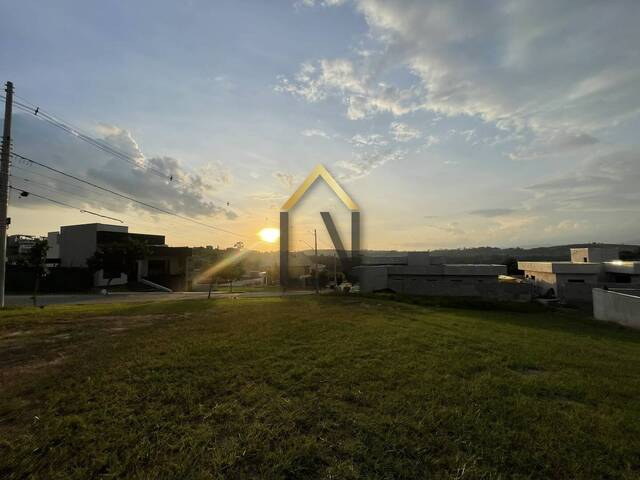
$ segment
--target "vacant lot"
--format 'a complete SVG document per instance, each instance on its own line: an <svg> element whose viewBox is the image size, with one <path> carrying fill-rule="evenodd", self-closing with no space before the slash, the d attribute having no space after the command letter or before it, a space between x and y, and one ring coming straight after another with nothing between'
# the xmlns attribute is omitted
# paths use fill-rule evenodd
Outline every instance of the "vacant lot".
<svg viewBox="0 0 640 480"><path fill-rule="evenodd" d="M11 310L0 313L0 478L86 479L97 478L636 478L640 475L640 333L579 318L578 314L540 310L528 313L412 305L376 299L302 297L203 301L199 300L152 304L51 307L41 310Z"/></svg>

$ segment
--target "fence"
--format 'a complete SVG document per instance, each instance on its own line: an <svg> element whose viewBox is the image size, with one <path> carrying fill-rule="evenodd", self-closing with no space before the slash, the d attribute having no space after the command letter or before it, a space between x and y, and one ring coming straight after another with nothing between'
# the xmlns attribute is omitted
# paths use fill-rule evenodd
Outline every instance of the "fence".
<svg viewBox="0 0 640 480"><path fill-rule="evenodd" d="M91 289L93 285L93 278L89 270L85 268L74 268L58 267L50 269L47 275L41 278L39 290L43 293L54 293L85 292ZM9 293L32 293L34 289L35 277L35 269L26 267L11 265L7 265L6 270L6 291Z"/></svg>

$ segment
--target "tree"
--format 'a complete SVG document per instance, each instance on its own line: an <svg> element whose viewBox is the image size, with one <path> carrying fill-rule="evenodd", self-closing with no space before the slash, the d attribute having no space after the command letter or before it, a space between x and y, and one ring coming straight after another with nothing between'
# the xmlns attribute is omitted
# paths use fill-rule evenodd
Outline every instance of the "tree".
<svg viewBox="0 0 640 480"><path fill-rule="evenodd" d="M31 267L34 271L34 284L33 305L37 306L37 296L41 279L46 273L46 262L48 249L49 247L46 239L37 239L32 247L27 254L26 259L27 266Z"/></svg>
<svg viewBox="0 0 640 480"><path fill-rule="evenodd" d="M221 280L229 283L230 292L233 292L233 281L238 279L245 273L245 269L240 252L240 248L228 248L222 255L219 261L219 265L212 277L212 279Z"/></svg>
<svg viewBox="0 0 640 480"><path fill-rule="evenodd" d="M108 279L107 288L109 288L111 281L115 278L119 278L123 272L127 275L128 279L134 277L137 270L137 261L148 257L149 253L149 247L144 243L130 238L122 242L117 242L101 246L95 254L87 260L87 265L90 271L94 273L103 270L103 277Z"/></svg>
<svg viewBox="0 0 640 480"><path fill-rule="evenodd" d="M507 266L507 274L509 275L513 275L522 274L522 273L518 268L518 262L516 258L514 257L507 257L503 262L503 264Z"/></svg>

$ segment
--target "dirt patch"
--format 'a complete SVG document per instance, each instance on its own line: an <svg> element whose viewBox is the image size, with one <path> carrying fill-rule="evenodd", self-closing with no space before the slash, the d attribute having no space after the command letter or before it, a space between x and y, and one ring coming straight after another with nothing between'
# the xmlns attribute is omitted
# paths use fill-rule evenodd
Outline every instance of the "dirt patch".
<svg viewBox="0 0 640 480"><path fill-rule="evenodd" d="M60 355L47 360L34 360L23 364L10 366L5 368L0 368L0 385L6 387L16 382L21 378L47 369L56 368L62 365L67 359L67 355Z"/></svg>
<svg viewBox="0 0 640 480"><path fill-rule="evenodd" d="M11 338L29 334L32 333L32 330L20 330L12 332L0 336L0 341Z"/></svg>
<svg viewBox="0 0 640 480"><path fill-rule="evenodd" d="M186 314L150 314L128 316L116 315L92 317L63 322L53 319L50 323L42 324L27 330L23 328L4 333L0 338L0 385L7 386L14 383L27 376L41 374L57 368L80 352L85 351L98 339L122 334L130 330L146 327L165 319L186 317Z"/></svg>

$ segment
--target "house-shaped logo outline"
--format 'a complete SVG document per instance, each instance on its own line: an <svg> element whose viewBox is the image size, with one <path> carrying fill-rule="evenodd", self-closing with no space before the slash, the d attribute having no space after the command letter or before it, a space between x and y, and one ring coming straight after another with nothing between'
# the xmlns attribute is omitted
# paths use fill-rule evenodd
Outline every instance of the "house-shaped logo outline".
<svg viewBox="0 0 640 480"><path fill-rule="evenodd" d="M351 256L348 258L329 212L321 212L321 214L341 261L342 270L348 274L359 262L358 258L360 253L360 214L359 207L338 183L322 164L318 164L299 187L281 208L280 215L280 282L283 288L287 288L289 281L289 274L288 270L289 258L289 212L300 200L320 176L334 193L351 212Z"/></svg>
<svg viewBox="0 0 640 480"><path fill-rule="evenodd" d="M309 188L313 185L318 178L322 178L325 182L347 208L353 212L359 211L358 206L322 164L318 164L307 177L304 181L281 208L281 212L288 212L297 204L306 193Z"/></svg>

